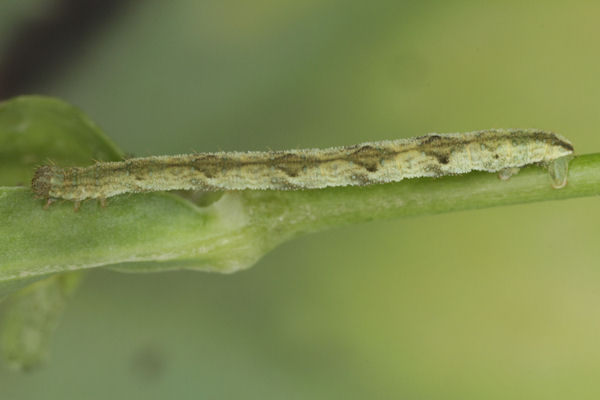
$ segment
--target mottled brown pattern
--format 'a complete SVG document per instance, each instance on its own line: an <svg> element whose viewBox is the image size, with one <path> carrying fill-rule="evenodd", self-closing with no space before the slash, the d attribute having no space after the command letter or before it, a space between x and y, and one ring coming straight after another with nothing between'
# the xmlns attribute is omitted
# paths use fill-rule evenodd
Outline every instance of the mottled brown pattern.
<svg viewBox="0 0 600 400"><path fill-rule="evenodd" d="M356 164L365 168L367 172L376 172L380 166L381 160L385 160L387 158L392 158L398 153L395 151L391 151L384 148L377 148L372 145L369 144L365 145L359 145L357 150L354 151L348 158Z"/></svg>

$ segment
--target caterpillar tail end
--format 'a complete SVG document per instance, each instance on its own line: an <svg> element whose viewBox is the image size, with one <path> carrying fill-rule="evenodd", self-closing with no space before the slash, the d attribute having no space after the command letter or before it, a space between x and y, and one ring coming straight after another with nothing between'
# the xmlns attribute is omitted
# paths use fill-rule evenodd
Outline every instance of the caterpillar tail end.
<svg viewBox="0 0 600 400"><path fill-rule="evenodd" d="M557 159L551 162L548 166L548 172L551 179L551 184L554 189L561 189L567 185L567 180L569 163L573 157L571 156L565 156Z"/></svg>

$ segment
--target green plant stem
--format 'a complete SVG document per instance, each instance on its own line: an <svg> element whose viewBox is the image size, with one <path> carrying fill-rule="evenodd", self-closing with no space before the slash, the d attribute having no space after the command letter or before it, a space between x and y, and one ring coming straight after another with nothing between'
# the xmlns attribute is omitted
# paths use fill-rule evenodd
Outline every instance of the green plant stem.
<svg viewBox="0 0 600 400"><path fill-rule="evenodd" d="M53 204L50 210L42 210L42 200L34 200L29 189L4 188L0 190L0 270L0 293L14 290L27 282L50 274L80 269L104 266L131 272L158 271L186 268L209 271L232 272L249 267L267 252L284 241L301 234L362 222L550 200L600 195L600 153L576 157L571 163L567 187L553 190L547 170L538 166L528 166L507 181L500 181L494 173L475 173L439 178L413 179L391 184L298 191L244 191L227 193L209 206L199 207L172 194L144 194L112 198L105 210L93 202L86 202L79 212L74 212L72 202Z"/></svg>

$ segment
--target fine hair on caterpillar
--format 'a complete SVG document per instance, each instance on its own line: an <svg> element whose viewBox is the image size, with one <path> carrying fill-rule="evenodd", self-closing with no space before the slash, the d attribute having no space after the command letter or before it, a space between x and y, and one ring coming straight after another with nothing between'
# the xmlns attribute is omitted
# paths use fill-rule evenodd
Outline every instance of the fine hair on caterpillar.
<svg viewBox="0 0 600 400"><path fill-rule="evenodd" d="M430 134L419 137L363 143L357 145L322 149L252 152L223 152L137 158L116 162L98 162L92 166L63 168L52 165L45 165L38 168L32 181L32 190L37 197L47 199L49 203L57 199L73 200L77 204L86 199L104 199L126 193L178 190L224 191L231 190L286 190L317 189L336 186L353 186L397 182L407 178L434 177L467 173L471 171L499 172L501 178L506 179L520 167L531 164L553 165L549 169L554 188L565 186L568 161L565 157L573 154L573 146L568 140L554 133L531 129L523 130L496 129L464 133Z"/></svg>

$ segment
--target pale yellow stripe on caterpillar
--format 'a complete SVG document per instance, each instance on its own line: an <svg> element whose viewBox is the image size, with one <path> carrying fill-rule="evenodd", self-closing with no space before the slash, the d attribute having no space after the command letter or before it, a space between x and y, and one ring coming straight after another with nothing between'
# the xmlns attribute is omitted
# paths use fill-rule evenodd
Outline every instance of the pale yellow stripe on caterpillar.
<svg viewBox="0 0 600 400"><path fill-rule="evenodd" d="M473 171L503 172L501 176L506 177L508 171L530 164L549 164L573 153L573 145L558 134L536 130L503 130L497 129L465 133L431 134L418 137L366 143L350 146L323 149L253 152L224 152L138 158L115 162L100 162L88 167L61 168L51 165L38 167L32 182L32 189L36 196L50 200L65 199L78 202L87 199L103 199L127 193L180 190L224 191L231 190L284 190L317 189L338 186L350 186L397 182L407 178L434 177L467 173ZM566 182L566 163L554 165L550 170L555 187L562 187Z"/></svg>

